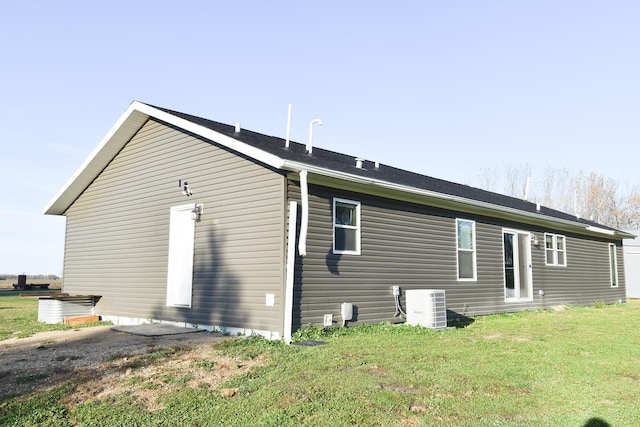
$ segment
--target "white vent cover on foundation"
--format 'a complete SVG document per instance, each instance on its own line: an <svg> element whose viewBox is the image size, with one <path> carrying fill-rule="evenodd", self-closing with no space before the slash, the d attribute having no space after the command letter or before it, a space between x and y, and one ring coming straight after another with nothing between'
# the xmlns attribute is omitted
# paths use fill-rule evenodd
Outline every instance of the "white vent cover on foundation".
<svg viewBox="0 0 640 427"><path fill-rule="evenodd" d="M447 327L445 290L423 289L417 290L409 290L405 291L406 303L406 321L409 325L426 327L434 329L442 329Z"/></svg>

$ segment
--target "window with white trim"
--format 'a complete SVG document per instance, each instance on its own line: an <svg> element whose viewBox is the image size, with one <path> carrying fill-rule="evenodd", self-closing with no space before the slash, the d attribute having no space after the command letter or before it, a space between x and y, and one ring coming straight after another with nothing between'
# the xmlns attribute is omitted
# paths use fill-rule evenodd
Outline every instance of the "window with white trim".
<svg viewBox="0 0 640 427"><path fill-rule="evenodd" d="M616 245L610 242L609 247L609 253L610 275L611 287L618 287L618 275L617 262L616 249Z"/></svg>
<svg viewBox="0 0 640 427"><path fill-rule="evenodd" d="M544 233L545 243L545 263L549 266L567 266L566 247L566 240L565 236L548 233Z"/></svg>
<svg viewBox="0 0 640 427"><path fill-rule="evenodd" d="M462 219L456 219L457 258L458 270L458 280L476 280L476 252L475 221Z"/></svg>
<svg viewBox="0 0 640 427"><path fill-rule="evenodd" d="M360 202L345 199L333 198L333 253L338 254L351 254L360 255Z"/></svg>

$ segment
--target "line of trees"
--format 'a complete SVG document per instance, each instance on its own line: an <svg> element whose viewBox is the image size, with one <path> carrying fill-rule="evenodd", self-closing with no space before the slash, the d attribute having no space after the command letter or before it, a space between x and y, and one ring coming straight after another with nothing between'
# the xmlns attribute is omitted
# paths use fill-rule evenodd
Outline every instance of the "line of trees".
<svg viewBox="0 0 640 427"><path fill-rule="evenodd" d="M640 187L636 184L622 183L594 172L574 172L561 168L546 168L542 179L532 180L532 168L530 164L519 165L507 165L502 172L497 168L484 168L478 173L476 186L488 190L520 198L587 219L621 230L640 230Z"/></svg>
<svg viewBox="0 0 640 427"><path fill-rule="evenodd" d="M27 280L59 280L60 278L59 276L51 274L36 274L34 275L27 275ZM17 280L18 276L19 275L13 274L0 274L0 280Z"/></svg>

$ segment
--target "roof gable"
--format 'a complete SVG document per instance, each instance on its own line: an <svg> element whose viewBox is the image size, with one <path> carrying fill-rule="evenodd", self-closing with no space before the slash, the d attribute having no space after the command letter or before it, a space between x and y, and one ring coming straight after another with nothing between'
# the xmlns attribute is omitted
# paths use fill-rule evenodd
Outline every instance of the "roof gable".
<svg viewBox="0 0 640 427"><path fill-rule="evenodd" d="M459 204L473 205L488 211L504 212L537 221L541 220L573 225L578 231L590 234L618 235L624 237L628 234L563 212L540 206L524 200L419 174L382 164L377 165L370 161L362 161L362 167L356 167L356 157L315 147L311 156L306 151L306 145L291 141L287 149L283 138L269 136L243 129L238 133L233 126L187 114L134 101L111 129L86 160L44 209L46 214L62 214L90 184L150 117L160 120L215 142L274 168L294 171L307 170L312 173L365 184L390 190L455 201Z"/></svg>

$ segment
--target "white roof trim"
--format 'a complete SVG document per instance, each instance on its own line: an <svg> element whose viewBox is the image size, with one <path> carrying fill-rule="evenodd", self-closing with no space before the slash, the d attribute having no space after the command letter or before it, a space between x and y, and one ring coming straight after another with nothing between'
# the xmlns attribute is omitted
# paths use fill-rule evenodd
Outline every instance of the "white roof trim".
<svg viewBox="0 0 640 427"><path fill-rule="evenodd" d="M148 115L136 111L136 103L134 101L122 115L81 165L46 206L44 210L44 214L63 214L66 210L86 188L148 119Z"/></svg>
<svg viewBox="0 0 640 427"><path fill-rule="evenodd" d="M163 111L142 103L134 102L139 105L138 110L147 113L148 115L183 129L211 140L224 146L270 166L279 169L283 166L283 159L220 133Z"/></svg>
<svg viewBox="0 0 640 427"><path fill-rule="evenodd" d="M136 133L149 118L153 117L214 141L226 147L246 155L275 168L280 168L283 163L282 159L222 134L135 100L117 121L87 158L71 177L44 208L44 214L62 215L76 199L91 183Z"/></svg>
<svg viewBox="0 0 640 427"><path fill-rule="evenodd" d="M603 234L608 235L614 235L616 234L614 230L610 230L590 225L586 227L586 230L591 232Z"/></svg>
<svg viewBox="0 0 640 427"><path fill-rule="evenodd" d="M76 199L102 171L145 123L150 116L215 142L274 168L299 172L303 170L319 175L382 188L475 207L485 211L501 212L514 217L525 217L535 221L542 221L570 226L574 229L611 236L631 237L629 233L620 232L583 224L575 221L561 219L452 195L360 176L295 161L286 160L215 131L146 104L134 101L118 120L74 174L45 207L44 213L62 215Z"/></svg>
<svg viewBox="0 0 640 427"><path fill-rule="evenodd" d="M313 166L303 163L285 160L283 166L284 169L288 169L294 171L306 170L310 173L357 183L375 186L391 190L408 193L415 194L426 197L453 202L476 207L488 211L498 211L514 217L526 217L538 221L543 221L549 223L561 224L565 226L570 226L578 231L585 230L610 236L623 234L614 231L598 227L590 226L574 221L546 216L539 213L529 212L494 204L452 195L389 182L387 181L367 178L343 172Z"/></svg>

